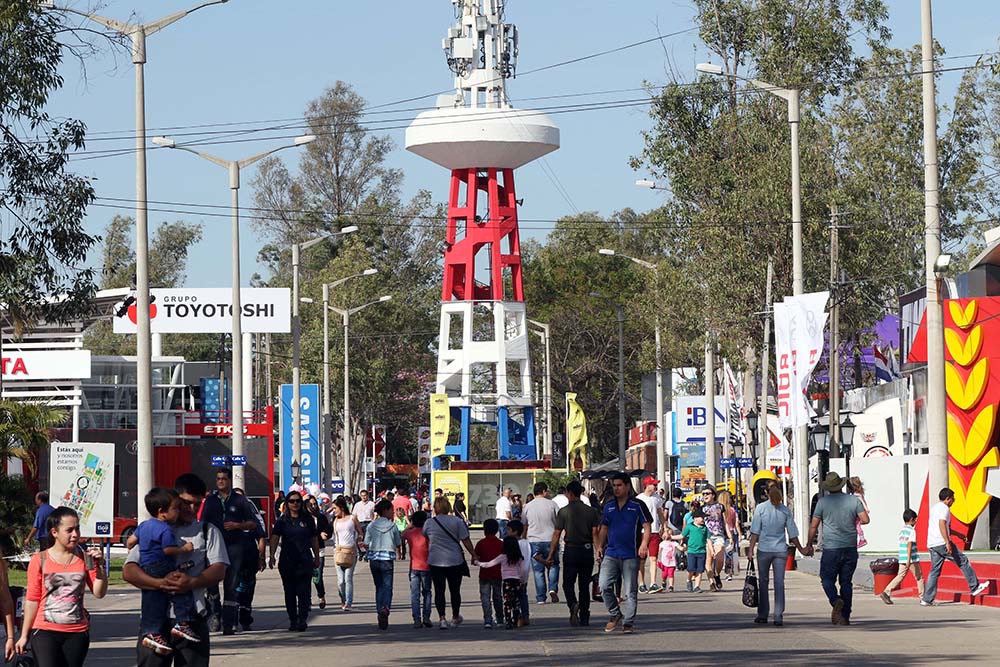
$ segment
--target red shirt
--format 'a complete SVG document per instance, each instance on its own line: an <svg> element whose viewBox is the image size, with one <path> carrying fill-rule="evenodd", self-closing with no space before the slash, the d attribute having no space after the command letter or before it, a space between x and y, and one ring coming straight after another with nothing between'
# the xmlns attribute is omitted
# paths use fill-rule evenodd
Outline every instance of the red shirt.
<svg viewBox="0 0 1000 667"><path fill-rule="evenodd" d="M44 572L40 572L41 554L37 553L32 556L28 567L26 600L38 602L38 609L32 629L74 633L86 632L89 628L88 615L83 607L85 586L93 591L96 569L86 570L84 559L77 555L69 565L62 565L46 554Z"/></svg>
<svg viewBox="0 0 1000 667"><path fill-rule="evenodd" d="M404 495L396 495L392 501L393 510L394 510L393 514L395 517L395 510L400 508L404 510L404 514L408 516L412 515L413 511L412 505L408 496Z"/></svg>
<svg viewBox="0 0 1000 667"><path fill-rule="evenodd" d="M503 547L503 542L497 536L486 536L476 544L474 550L477 560L481 562L487 562L496 558L502 553ZM487 568L480 567L479 572L479 580L502 580L500 564Z"/></svg>
<svg viewBox="0 0 1000 667"><path fill-rule="evenodd" d="M413 571L429 571L429 565L427 561L428 555L429 543L427 537L423 535L422 528L410 527L402 535L408 546L410 554L410 569Z"/></svg>

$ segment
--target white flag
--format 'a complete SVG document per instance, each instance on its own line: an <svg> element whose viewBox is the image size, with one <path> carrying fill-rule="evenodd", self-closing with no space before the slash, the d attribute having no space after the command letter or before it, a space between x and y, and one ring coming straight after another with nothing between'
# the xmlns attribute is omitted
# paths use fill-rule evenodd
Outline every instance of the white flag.
<svg viewBox="0 0 1000 667"><path fill-rule="evenodd" d="M743 447L746 443L746 437L744 425L744 405L742 393L728 360L724 359L723 364L726 394L728 409L727 421L729 425L727 443L730 456L734 455L735 447Z"/></svg>
<svg viewBox="0 0 1000 667"><path fill-rule="evenodd" d="M824 345L824 329L827 318L826 307L830 292L820 292L785 298L783 303L774 303L774 321L775 327L778 388L778 416L782 428L795 428L808 425L810 417L810 411L806 394L811 375L821 355Z"/></svg>

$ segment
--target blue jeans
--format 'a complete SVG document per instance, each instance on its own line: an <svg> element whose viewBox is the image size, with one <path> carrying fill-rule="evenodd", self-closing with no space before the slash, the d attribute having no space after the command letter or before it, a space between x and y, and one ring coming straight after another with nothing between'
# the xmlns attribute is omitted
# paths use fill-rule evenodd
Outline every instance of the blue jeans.
<svg viewBox="0 0 1000 667"><path fill-rule="evenodd" d="M194 604L192 592L171 595L158 590L141 590L140 634L157 634L161 632L163 626L169 615L171 601L173 601L174 611L173 617L179 622L189 622L194 616ZM168 561L159 561L142 567L143 571L151 577L162 578L176 569L176 563Z"/></svg>
<svg viewBox="0 0 1000 667"><path fill-rule="evenodd" d="M354 584L353 580L357 562L349 568L339 566L335 566L338 582L338 591L343 604L349 605L353 605L353 592Z"/></svg>
<svg viewBox="0 0 1000 667"><path fill-rule="evenodd" d="M933 603L937 592L938 579L945 561L951 559L959 567L965 578L971 592L979 586L979 579L965 555L958 547L953 544L951 557L948 555L946 547L942 546L928 547L931 559L931 567L927 579L923 600Z"/></svg>
<svg viewBox="0 0 1000 667"><path fill-rule="evenodd" d="M558 549L553 555L554 564L548 570L548 578L546 584L546 566L533 558L531 564L533 570L537 601L544 602L549 591L558 591L559 573ZM531 542L531 548L532 556L539 555L543 558L547 558L550 554L551 542Z"/></svg>
<svg viewBox="0 0 1000 667"><path fill-rule="evenodd" d="M370 567L375 587L375 602L377 611L387 611L391 609L392 599L393 571L394 562L387 560L371 560Z"/></svg>
<svg viewBox="0 0 1000 667"><path fill-rule="evenodd" d="M524 619L528 619L530 610L529 608L528 589L526 582L521 582L519 590L520 617Z"/></svg>
<svg viewBox="0 0 1000 667"><path fill-rule="evenodd" d="M835 604L838 599L842 600L844 605L841 613L844 619L849 620L852 608L853 590L853 584L852 579L858 563L858 552L856 547L845 547L847 548L825 549L822 553L820 567L820 578L823 589L831 605ZM839 594L837 585L839 582Z"/></svg>
<svg viewBox="0 0 1000 667"><path fill-rule="evenodd" d="M777 552L766 552L758 550L757 557L759 584L759 599L757 609L757 618L767 620L770 612L769 590L769 583L772 567L774 575L774 621L781 621L785 606L785 589L784 585L787 559L787 551Z"/></svg>
<svg viewBox="0 0 1000 667"><path fill-rule="evenodd" d="M502 579L479 579L480 598L483 614L484 623L494 623L494 611L497 623L502 623L504 619L502 608Z"/></svg>
<svg viewBox="0 0 1000 667"><path fill-rule="evenodd" d="M499 525L499 529L498 536L501 540L507 535L507 531L508 519L497 519Z"/></svg>
<svg viewBox="0 0 1000 667"><path fill-rule="evenodd" d="M637 611L638 576L639 564L638 558L621 559L605 556L601 564L599 581L603 599L612 620L624 617L624 624L629 625L633 624ZM619 606L618 598L615 592L615 585L620 577L622 581L622 594L624 601L623 608Z"/></svg>
<svg viewBox="0 0 1000 667"><path fill-rule="evenodd" d="M416 571L412 570L409 572L410 594L411 607L412 615L414 620L425 620L430 618L431 606L431 590L432 584L430 571Z"/></svg>

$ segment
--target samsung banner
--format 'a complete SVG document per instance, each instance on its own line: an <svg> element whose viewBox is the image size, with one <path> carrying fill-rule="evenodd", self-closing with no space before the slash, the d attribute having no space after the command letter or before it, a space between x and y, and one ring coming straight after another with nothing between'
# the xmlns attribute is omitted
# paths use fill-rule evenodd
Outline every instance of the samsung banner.
<svg viewBox="0 0 1000 667"><path fill-rule="evenodd" d="M114 480L115 458L115 445L106 443L64 443L56 441L50 445L50 476L49 487L52 505L74 509L79 515L81 537L113 537L114 506L115 488Z"/></svg>
<svg viewBox="0 0 1000 667"><path fill-rule="evenodd" d="M319 385L313 384L300 385L300 431L301 461L300 484L304 486L314 483L321 484L320 415L320 400ZM282 456L281 467L281 488L287 490L293 482L291 468L293 453L292 433L293 423L292 407L293 403L293 385L285 384L280 387L281 410L280 415L280 444Z"/></svg>
<svg viewBox="0 0 1000 667"><path fill-rule="evenodd" d="M180 288L176 289L152 289L150 311L151 333L232 333L232 290L228 288ZM290 290L286 288L242 288L241 292L242 328L243 333L289 333L291 318ZM119 305L113 323L113 332L120 334L135 334L137 327L136 305L127 301Z"/></svg>

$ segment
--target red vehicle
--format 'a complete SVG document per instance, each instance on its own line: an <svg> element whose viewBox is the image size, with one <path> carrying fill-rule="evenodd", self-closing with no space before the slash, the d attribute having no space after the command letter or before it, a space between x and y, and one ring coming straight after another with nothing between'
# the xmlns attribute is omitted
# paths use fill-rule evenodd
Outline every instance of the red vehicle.
<svg viewBox="0 0 1000 667"><path fill-rule="evenodd" d="M114 541L119 542L122 546L126 546L127 539L132 536L138 524L137 520L133 518L121 517L114 517L113 529Z"/></svg>

